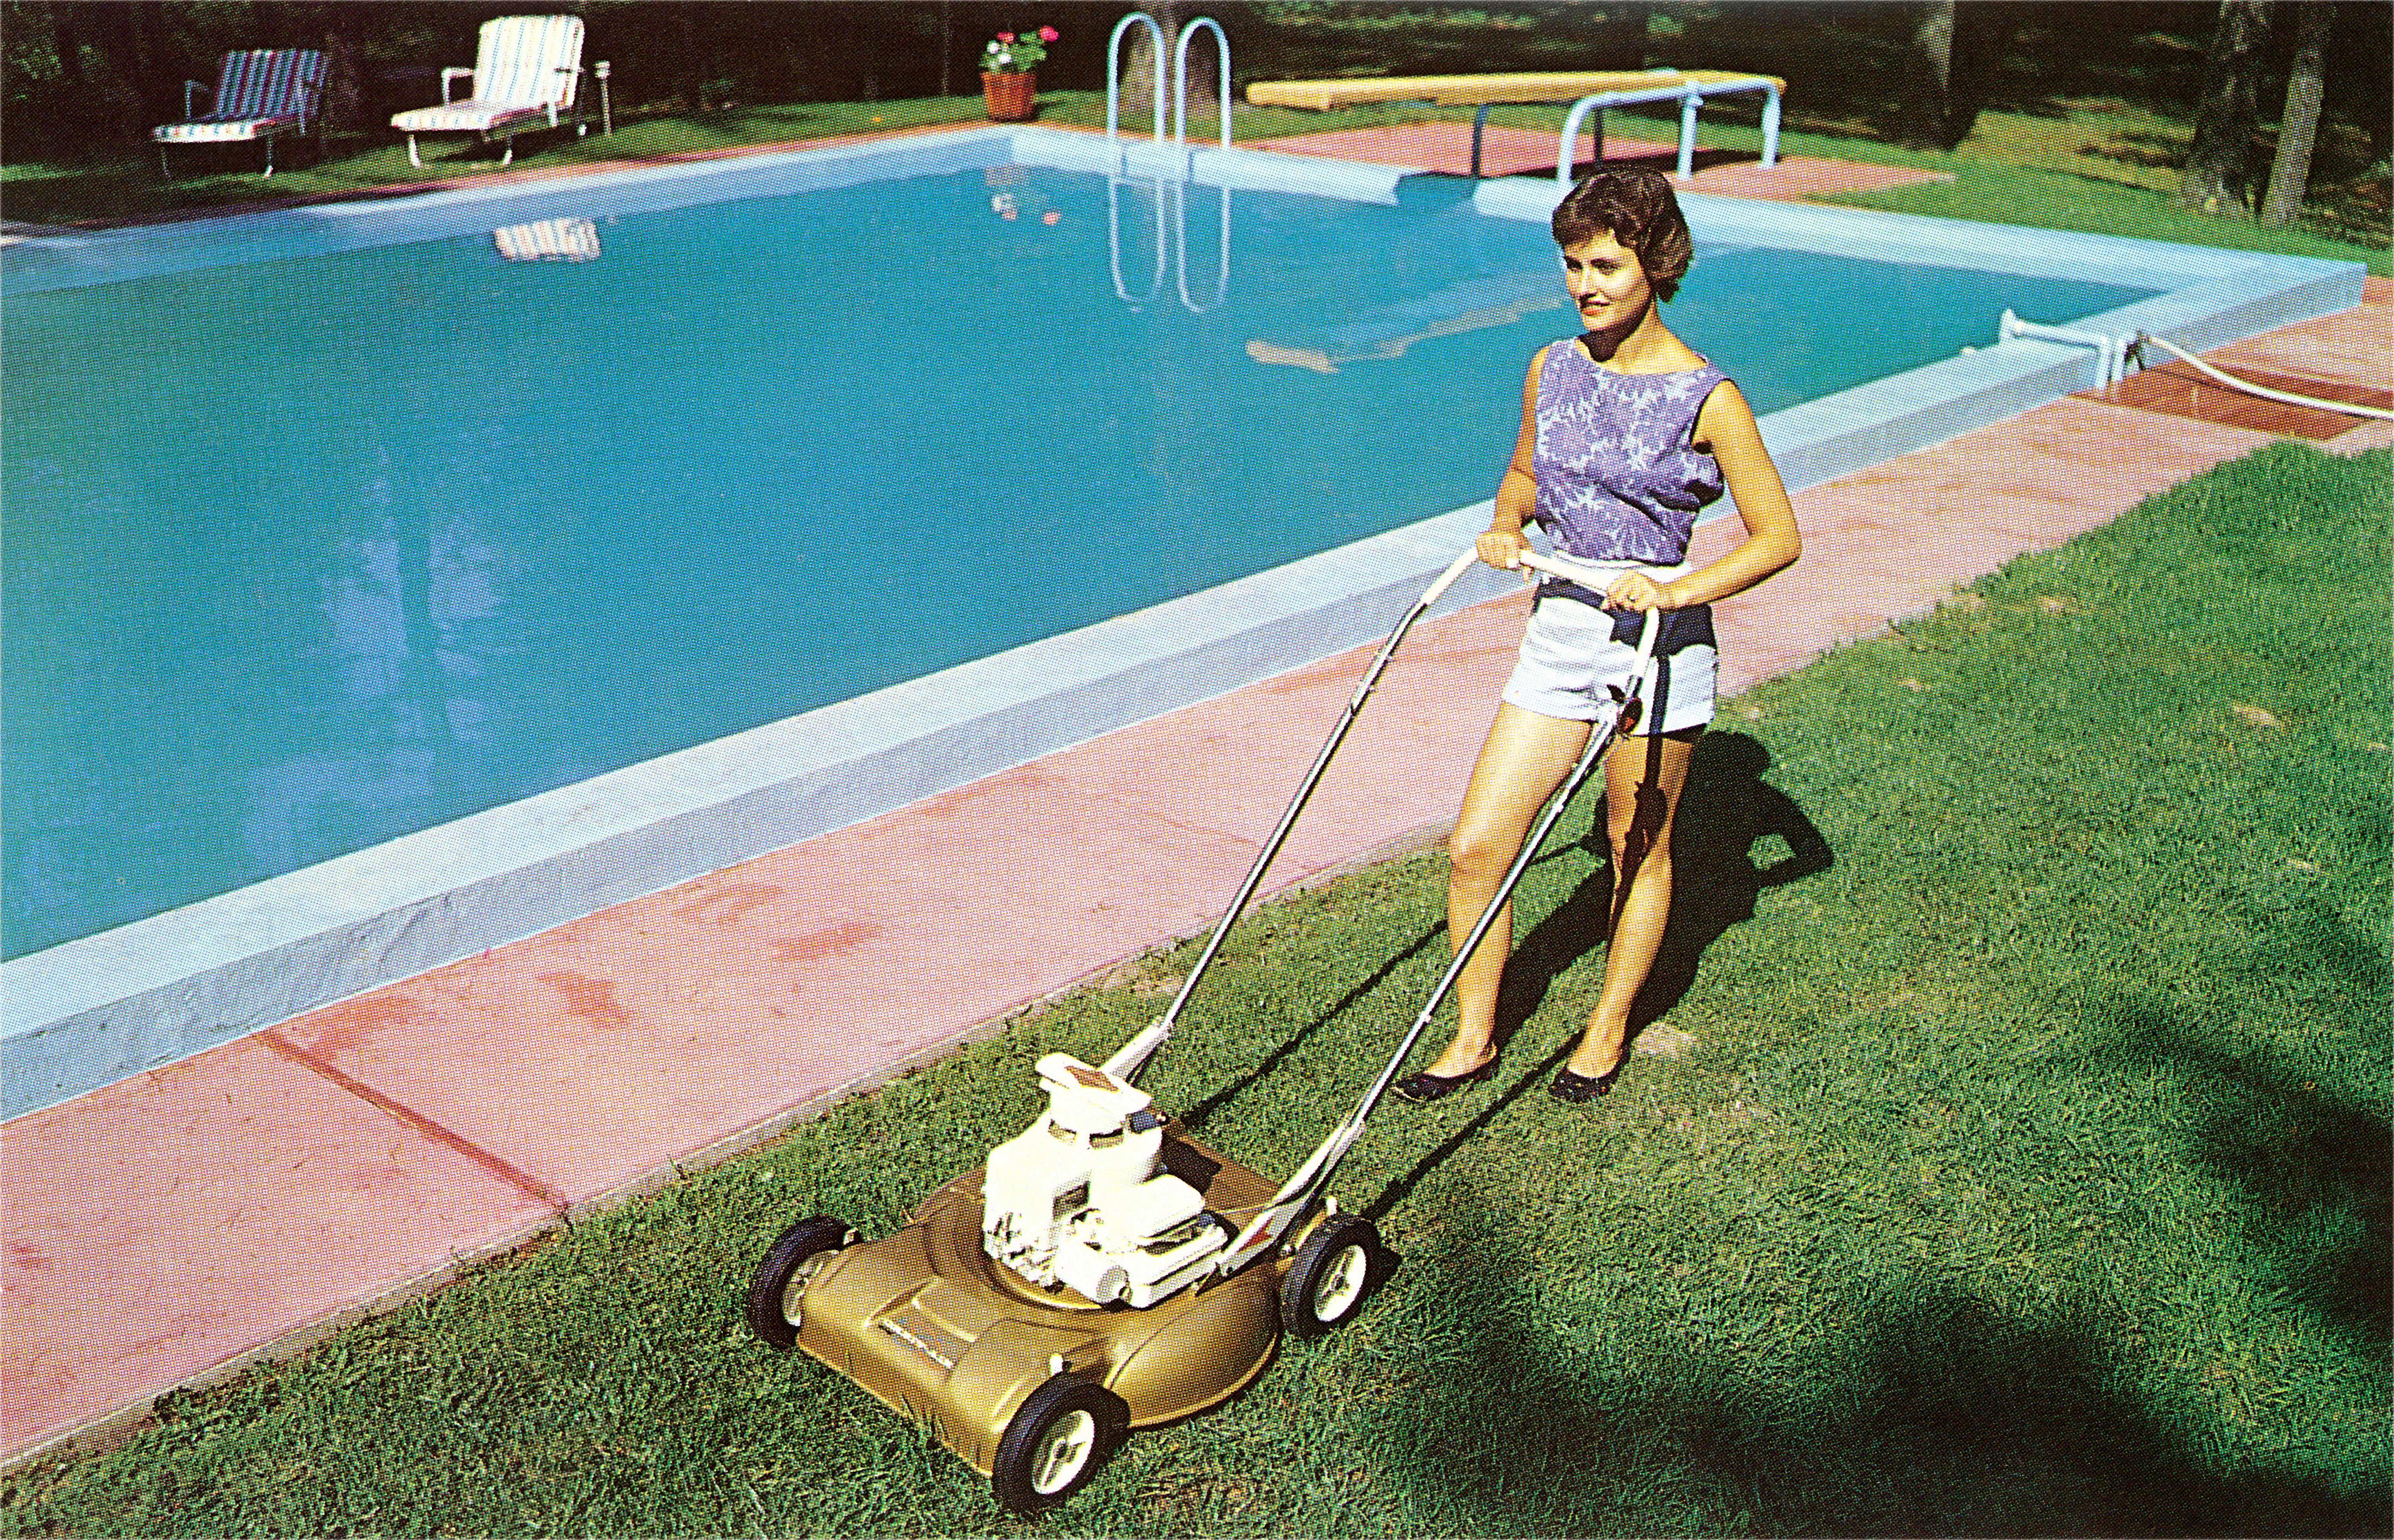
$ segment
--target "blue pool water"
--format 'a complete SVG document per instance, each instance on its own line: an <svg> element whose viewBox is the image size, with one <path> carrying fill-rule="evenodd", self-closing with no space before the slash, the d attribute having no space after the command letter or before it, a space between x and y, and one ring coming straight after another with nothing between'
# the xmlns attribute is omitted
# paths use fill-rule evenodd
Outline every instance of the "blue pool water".
<svg viewBox="0 0 2394 1540"><path fill-rule="evenodd" d="M1486 497L1510 444L1521 372L1536 345L1574 329L1543 227L1482 217L1423 183L1392 208L1244 190L1230 195L1225 273L1217 189L1185 194L1186 251L1157 259L1154 193L1082 173L1008 167L225 268L13 296L5 317L9 397L0 507L5 514L5 946L14 957L487 808L1259 571ZM1756 248L1707 249L1667 320L1730 369L1763 414L1990 341L2001 309L2067 322L2151 291ZM585 260L517 260L537 240Z"/></svg>

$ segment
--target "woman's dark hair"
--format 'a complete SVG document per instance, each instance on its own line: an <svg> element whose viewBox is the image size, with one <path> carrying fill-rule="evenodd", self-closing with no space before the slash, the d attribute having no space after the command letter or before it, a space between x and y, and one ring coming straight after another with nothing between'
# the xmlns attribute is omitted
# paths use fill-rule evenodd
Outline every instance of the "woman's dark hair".
<svg viewBox="0 0 2394 1540"><path fill-rule="evenodd" d="M1659 300L1669 300L1691 264L1692 237L1667 177L1644 167L1596 172L1576 185L1554 210L1550 223L1557 244L1568 247L1605 235L1636 254Z"/></svg>

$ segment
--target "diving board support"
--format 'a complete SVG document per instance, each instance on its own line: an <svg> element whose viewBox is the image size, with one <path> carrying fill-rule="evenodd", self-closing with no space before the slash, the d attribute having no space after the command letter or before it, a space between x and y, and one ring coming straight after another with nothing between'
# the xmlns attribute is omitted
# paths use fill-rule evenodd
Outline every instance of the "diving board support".
<svg viewBox="0 0 2394 1540"><path fill-rule="evenodd" d="M1556 182L1569 184L1574 159L1573 151L1582 124L1592 117L1593 159L1602 160L1603 130L1602 111L1609 106L1677 99L1681 104L1677 174L1683 178L1692 175L1698 112L1705 96L1756 89L1767 93L1762 112L1763 146L1761 164L1767 167L1776 164L1782 109L1780 82L1761 75L1708 81L1682 80L1650 87L1599 91L1580 98L1568 112L1559 142ZM1479 128L1475 124L1474 175L1478 173Z"/></svg>

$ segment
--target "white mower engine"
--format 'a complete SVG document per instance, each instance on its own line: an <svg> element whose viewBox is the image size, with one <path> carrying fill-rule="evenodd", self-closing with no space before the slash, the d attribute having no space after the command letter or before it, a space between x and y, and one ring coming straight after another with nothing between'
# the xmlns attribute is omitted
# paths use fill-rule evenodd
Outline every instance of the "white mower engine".
<svg viewBox="0 0 2394 1540"><path fill-rule="evenodd" d="M1202 1194L1186 1181L1158 1169L1164 1121L1145 1091L1071 1056L1058 1052L1041 1058L1036 1068L1049 1105L1030 1129L993 1150L984 1171L982 1240L984 1251L1043 1290L1067 1285L1096 1303L1149 1307L1205 1275L1233 1233L1227 1220L1204 1211Z"/></svg>

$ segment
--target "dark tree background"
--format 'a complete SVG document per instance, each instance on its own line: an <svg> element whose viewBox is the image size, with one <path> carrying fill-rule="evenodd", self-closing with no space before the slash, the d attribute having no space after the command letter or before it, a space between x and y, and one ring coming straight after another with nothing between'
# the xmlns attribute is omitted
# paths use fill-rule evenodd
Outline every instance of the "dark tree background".
<svg viewBox="0 0 2394 1540"><path fill-rule="evenodd" d="M1173 20L1213 16L1232 39L1234 86L1255 78L1684 66L1753 70L1787 77L1789 125L1943 150L1961 143L1984 110L2050 115L2077 101L2115 99L2198 123L2185 189L2192 205L2249 211L2284 99L2292 128L2317 122L2348 174L2388 156L2393 7L2382 0L1559 0L1515 4L1341 4L1327 0L1157 0L1144 8ZM764 104L977 95L980 50L993 33L1055 24L1064 34L1041 69L1042 90L1102 90L1108 34L1135 6L1114 0L0 0L0 57L6 58L0 156L14 163L145 154L148 127L180 114L184 80L213 84L217 57L228 48L318 46L335 54L335 126L371 137L397 112L439 99L441 68L471 63L479 23L508 10L575 10L588 21L587 60L610 59L618 117L653 110L704 114ZM1202 91L1211 90L1212 43L1202 36L1192 51ZM2293 134L2281 178L2297 189L2305 141ZM1742 108L1726 102L1706 115L1727 119Z"/></svg>

